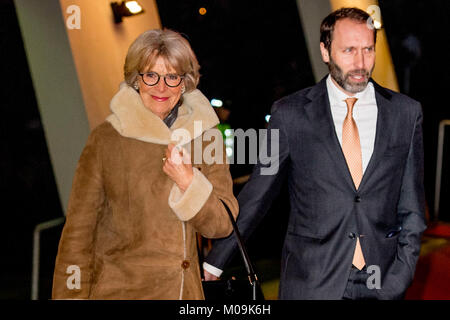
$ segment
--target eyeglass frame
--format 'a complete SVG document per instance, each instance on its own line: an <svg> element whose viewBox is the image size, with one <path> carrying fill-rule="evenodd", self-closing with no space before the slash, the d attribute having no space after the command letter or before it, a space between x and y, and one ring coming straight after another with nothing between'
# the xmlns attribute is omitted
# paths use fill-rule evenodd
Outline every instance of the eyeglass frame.
<svg viewBox="0 0 450 320"><path fill-rule="evenodd" d="M185 77L185 75L180 75L172 73L169 73L164 75L160 75L159 73L153 71L142 73L138 73L141 77L145 85L150 86L156 86L159 82L162 76L164 78L164 82L168 87L175 88L179 86ZM143 77L146 74L150 74L148 73L153 73L157 75L158 76L158 80L153 84L151 85L146 83ZM176 86L172 86L167 83L166 78L167 75L176 75L180 77L180 81Z"/></svg>

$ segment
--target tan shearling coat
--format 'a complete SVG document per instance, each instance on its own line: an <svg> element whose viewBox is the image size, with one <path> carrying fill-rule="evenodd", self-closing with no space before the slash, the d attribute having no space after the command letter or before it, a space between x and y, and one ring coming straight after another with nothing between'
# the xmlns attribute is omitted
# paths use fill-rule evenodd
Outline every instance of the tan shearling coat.
<svg viewBox="0 0 450 320"><path fill-rule="evenodd" d="M204 162L194 165L194 179L184 194L162 170L165 151L175 129L183 129L193 138L183 146L191 153L199 148L203 151L214 142L203 141L205 136L213 133L219 121L209 102L198 89L184 95L177 119L170 129L155 115L144 106L138 92L123 83L111 102L112 113L105 122L93 130L81 155L75 175L68 207L67 218L60 241L55 266L52 296L56 299L203 299L196 243L196 231L208 238L226 237L232 230L228 215L220 200L224 200L236 218L239 207L232 191L232 182L228 166L224 161L224 154L214 153L216 163L208 164ZM223 142L220 133L216 141L223 149ZM197 126L194 121L201 121L202 131ZM77 269L81 278L77 284Z"/></svg>

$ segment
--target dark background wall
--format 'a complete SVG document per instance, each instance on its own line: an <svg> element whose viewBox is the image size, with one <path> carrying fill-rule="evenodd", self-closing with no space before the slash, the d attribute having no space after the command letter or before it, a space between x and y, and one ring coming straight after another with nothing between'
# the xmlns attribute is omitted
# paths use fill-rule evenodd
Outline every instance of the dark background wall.
<svg viewBox="0 0 450 320"><path fill-rule="evenodd" d="M420 1L394 0L383 0L379 1L394 64L399 83L400 91L421 102L423 107L424 119L425 177L426 194L431 213L434 208L434 190L436 166L437 142L439 122L444 119L450 119L450 103L448 97L450 82L450 65L448 61L450 46L447 32L450 28L450 21L447 16L450 9L450 1L442 0ZM449 185L450 175L449 168L450 158L447 150L446 156L447 164L441 192L441 205L443 209L440 213L440 218L450 221L450 209L449 202L450 190ZM446 150L450 149L450 145L446 143Z"/></svg>
<svg viewBox="0 0 450 320"><path fill-rule="evenodd" d="M176 0L157 0L163 26L182 32L189 39L202 67L202 76L199 88L210 98L220 98L231 111L229 122L233 128L264 128L266 115L274 101L283 96L315 83L309 61L295 0L278 1ZM16 16L12 0L0 0L0 69L2 77L0 108L0 182L1 218L0 299L30 299L31 272L32 236L34 225L63 215L57 191ZM398 0L381 0L380 5L401 91L422 102L424 111L424 126L427 200L431 208L433 204L438 123L442 119L450 119L450 110L447 96L450 72L447 60L449 49L447 30L450 22L445 16L450 10L450 2L445 0L414 1ZM249 243L249 251L255 259L278 259L287 217L287 191L283 189L279 198ZM55 228L42 234L42 258L41 299L49 298L54 259L61 228ZM249 173L252 166L234 165L230 168L234 177ZM443 199L448 202L450 173L446 170ZM207 8L207 14L202 16L197 12L200 7ZM241 189L237 185L236 194Z"/></svg>
<svg viewBox="0 0 450 320"><path fill-rule="evenodd" d="M1 98L0 107L1 111L0 122L0 191L1 215L0 224L1 228L0 237L0 298L29 299L30 295L33 228L39 223L63 215L52 170L34 91L24 49L13 1L1 0L0 5L0 65L1 83L0 90ZM43 248L45 254L52 256L54 247L53 242ZM48 271L52 263L51 259L43 259L43 269ZM47 235L54 233L53 229Z"/></svg>

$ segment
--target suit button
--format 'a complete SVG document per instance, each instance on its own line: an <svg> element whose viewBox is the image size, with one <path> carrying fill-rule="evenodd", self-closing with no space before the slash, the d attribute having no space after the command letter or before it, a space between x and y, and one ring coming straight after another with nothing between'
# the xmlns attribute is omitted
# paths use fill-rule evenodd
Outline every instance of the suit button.
<svg viewBox="0 0 450 320"><path fill-rule="evenodd" d="M361 200L360 196L356 196L354 199L355 202L359 203Z"/></svg>
<svg viewBox="0 0 450 320"><path fill-rule="evenodd" d="M350 239L355 239L356 237L355 233L351 232L350 232L348 236Z"/></svg>
<svg viewBox="0 0 450 320"><path fill-rule="evenodd" d="M181 265L183 269L185 269L189 268L190 264L189 261L185 260L184 259Z"/></svg>

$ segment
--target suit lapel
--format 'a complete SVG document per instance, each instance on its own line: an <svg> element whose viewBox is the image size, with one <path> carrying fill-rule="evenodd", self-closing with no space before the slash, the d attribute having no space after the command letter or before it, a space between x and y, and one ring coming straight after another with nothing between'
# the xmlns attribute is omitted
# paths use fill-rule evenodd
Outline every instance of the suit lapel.
<svg viewBox="0 0 450 320"><path fill-rule="evenodd" d="M371 79L374 86L377 106L377 116L376 133L373 153L363 176L359 189L360 191L366 186L367 182L379 163L387 147L391 137L391 132L390 128L392 128L395 121L395 109L392 104L391 99L392 95L386 90Z"/></svg>
<svg viewBox="0 0 450 320"><path fill-rule="evenodd" d="M345 181L356 191L356 189L345 159L341 146L337 137L328 97L326 85L326 77L311 89L307 97L312 101L304 107L313 127L314 132L318 135L323 144L323 147L329 152L330 156L335 162L339 172L341 172ZM391 100L392 94L372 80L374 87L377 106L377 116L376 133L373 153L366 169L359 187L359 191L363 190L384 153L387 147L391 137L391 129L395 120L395 109L392 104Z"/></svg>
<svg viewBox="0 0 450 320"><path fill-rule="evenodd" d="M307 96L311 101L309 104L305 105L305 110L310 120L315 135L317 135L322 143L323 148L327 150L331 158L336 163L337 171L341 173L342 177L350 187L355 189L355 187L349 170L337 136L331 111L326 84L326 77L315 86L311 90Z"/></svg>

